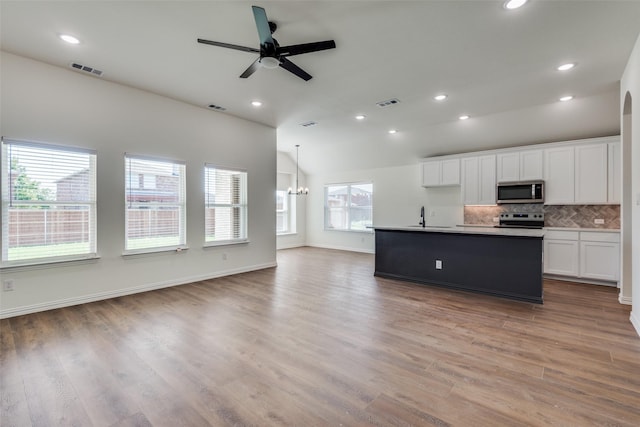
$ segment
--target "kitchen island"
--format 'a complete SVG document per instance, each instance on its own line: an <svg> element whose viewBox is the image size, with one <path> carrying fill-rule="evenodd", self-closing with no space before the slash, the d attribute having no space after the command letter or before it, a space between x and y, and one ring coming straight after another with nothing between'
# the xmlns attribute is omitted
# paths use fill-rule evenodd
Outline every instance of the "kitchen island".
<svg viewBox="0 0 640 427"><path fill-rule="evenodd" d="M376 276L481 293L542 304L543 300L543 230L484 227L381 227L375 226L375 272Z"/></svg>

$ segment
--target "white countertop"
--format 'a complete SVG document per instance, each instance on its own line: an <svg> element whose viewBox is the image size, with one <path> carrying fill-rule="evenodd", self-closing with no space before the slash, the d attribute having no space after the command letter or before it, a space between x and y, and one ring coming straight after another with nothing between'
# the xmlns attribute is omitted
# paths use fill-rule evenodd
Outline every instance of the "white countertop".
<svg viewBox="0 0 640 427"><path fill-rule="evenodd" d="M544 237L544 230L540 229L497 228L492 226L428 226L424 227L418 226L373 226L372 228L376 230L389 230L422 232L435 233L477 234L506 236L523 237Z"/></svg>
<svg viewBox="0 0 640 427"><path fill-rule="evenodd" d="M544 227L545 230L568 231L573 231L577 232L581 231L592 232L603 232L616 233L620 233L620 229L593 228L581 228L559 227Z"/></svg>

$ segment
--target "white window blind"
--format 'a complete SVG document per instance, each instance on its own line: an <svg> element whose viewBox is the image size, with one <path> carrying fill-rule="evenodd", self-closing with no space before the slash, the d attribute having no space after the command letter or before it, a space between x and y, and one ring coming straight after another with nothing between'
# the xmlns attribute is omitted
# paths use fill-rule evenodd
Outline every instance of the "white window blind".
<svg viewBox="0 0 640 427"><path fill-rule="evenodd" d="M49 144L3 139L2 152L2 266L26 265L91 258L96 257L96 156L95 151Z"/></svg>
<svg viewBox="0 0 640 427"><path fill-rule="evenodd" d="M373 183L360 183L358 184L343 184L329 185L325 186L325 229L330 230L364 231L368 231L368 227L372 227L372 213Z"/></svg>
<svg viewBox="0 0 640 427"><path fill-rule="evenodd" d="M224 169L209 165L205 165L205 244L237 243L247 241L248 237L247 230L248 207L247 202L247 172L239 170Z"/></svg>
<svg viewBox="0 0 640 427"><path fill-rule="evenodd" d="M179 161L159 159L143 156L125 154L126 235L125 246L125 254L177 249L186 247L186 200L185 163Z"/></svg>

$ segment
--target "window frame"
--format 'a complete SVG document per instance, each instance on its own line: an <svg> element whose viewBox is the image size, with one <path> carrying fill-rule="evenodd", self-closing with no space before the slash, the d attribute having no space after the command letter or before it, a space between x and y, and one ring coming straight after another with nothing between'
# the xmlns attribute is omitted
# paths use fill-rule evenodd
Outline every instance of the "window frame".
<svg viewBox="0 0 640 427"><path fill-rule="evenodd" d="M205 163L203 170L203 190L205 214L204 239L203 247L210 247L240 244L244 244L249 242L249 228L248 224L249 210L248 196L249 178L247 170L243 168L221 166L213 163ZM208 240L207 210L215 207L226 208L240 208L240 223L239 228L241 232L241 237L235 238L228 238L217 240ZM216 181L210 181L208 177L208 172L217 170L241 174L239 193L240 199L240 203L217 203L209 200L209 195L216 193L209 191L209 185Z"/></svg>
<svg viewBox="0 0 640 427"><path fill-rule="evenodd" d="M2 159L0 170L2 180L0 217L2 221L0 244L1 248L0 269L25 266L32 266L94 259L99 258L97 251L97 150L74 146L45 142L23 140L8 138L2 138L0 143L2 154ZM73 206L84 207L87 211L87 226L88 250L53 256L35 257L9 260L9 208L15 205L48 207L53 206ZM72 153L76 155L87 155L89 164L87 186L87 194L88 200L73 200L69 201L47 200L24 200L20 201L12 199L11 194L13 187L9 174L11 173L12 146L34 149ZM42 247L52 246L46 244Z"/></svg>
<svg viewBox="0 0 640 427"><path fill-rule="evenodd" d="M189 249L186 239L187 225L187 215L186 211L187 207L186 196L186 162L182 160L130 153L124 153L124 167L125 217L124 250L122 256L150 253L174 251L178 252ZM178 207L178 243L176 244L129 248L130 239L129 236L129 208L135 205L142 207ZM173 203L167 202L131 202L128 198L131 194L132 189L141 189L140 182L145 182L145 175L149 174L145 171L140 179L140 174L134 178L131 173L130 164L130 160L138 160L163 163L173 168L177 167L180 171L178 178L178 201ZM135 186L131 186L135 179L138 184ZM157 185L154 185L154 189L157 189Z"/></svg>
<svg viewBox="0 0 640 427"><path fill-rule="evenodd" d="M351 228L351 223L352 211L354 207L350 206L350 202L352 193L352 188L356 186L365 185L371 185L371 204L369 208L371 213L371 225L373 222L373 208L374 186L373 181L362 181L360 182L339 183L327 184L324 185L324 193L323 197L324 201L324 208L323 229L326 231L335 231L359 233L373 233L371 226L366 226L366 229L355 229ZM346 213L346 220L347 228L342 228L328 227L328 216L330 207L328 205L328 192L330 187L347 187L347 195L348 193L347 205L343 208Z"/></svg>

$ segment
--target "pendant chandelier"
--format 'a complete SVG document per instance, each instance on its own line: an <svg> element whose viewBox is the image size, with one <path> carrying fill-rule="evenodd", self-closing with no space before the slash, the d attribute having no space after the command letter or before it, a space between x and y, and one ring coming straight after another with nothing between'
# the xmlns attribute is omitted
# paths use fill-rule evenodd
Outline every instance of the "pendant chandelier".
<svg viewBox="0 0 640 427"><path fill-rule="evenodd" d="M299 186L299 173L298 158L299 144L296 144L296 188L295 192L290 186L288 189L288 194L291 195L306 195L309 193L309 189Z"/></svg>

